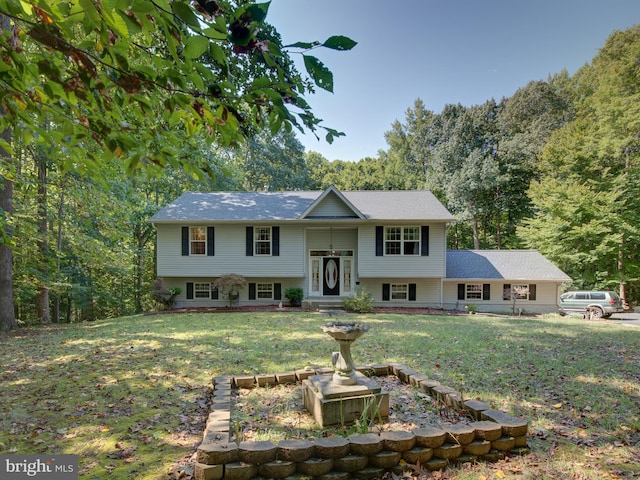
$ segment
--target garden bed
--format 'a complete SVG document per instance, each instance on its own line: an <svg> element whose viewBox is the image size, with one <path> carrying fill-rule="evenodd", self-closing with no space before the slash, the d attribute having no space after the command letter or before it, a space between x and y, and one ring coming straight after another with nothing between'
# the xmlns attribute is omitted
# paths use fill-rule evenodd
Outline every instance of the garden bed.
<svg viewBox="0 0 640 480"><path fill-rule="evenodd" d="M398 377L393 375L375 378L383 390L388 392L390 408L388 421L359 422L355 425L348 425L320 430L313 417L303 406L303 387L299 382L252 389L233 389L231 399L232 408L231 421L231 440L238 443L242 441L278 441L294 439L310 439L337 435L346 436L355 433L362 433L401 430L411 431L417 428L430 426L439 428L448 423L469 423L474 420L464 410L458 411L450 409L414 386L402 382Z"/></svg>
<svg viewBox="0 0 640 480"><path fill-rule="evenodd" d="M396 389L397 396L394 427L360 425L342 432L323 429L313 433L308 421L302 421L301 413L293 399L294 390L286 385L306 381L312 375L332 374L332 369L303 370L272 375L225 377L214 377L214 397L203 441L197 451L195 470L196 478L219 480L225 479L282 478L298 474L321 478L380 478L387 472L399 474L417 465L429 471L441 470L452 464L471 463L501 460L509 452L527 452L527 421L496 410L477 400L464 400L459 392L400 364L366 366L360 369L384 378L392 374L405 385ZM274 395L263 396L247 410L257 414L255 422L243 418L242 408L246 407L248 396L232 392L234 387L273 390ZM286 411L280 434L270 430L270 439L258 440L261 423L273 431L274 418ZM396 416L400 409L411 411L410 386L416 387L412 402L425 404L407 416ZM442 423L442 417L428 407L441 405L449 420L460 419L461 423ZM240 402L240 414L233 413L235 396L235 406ZM421 425L426 419L441 426ZM284 390L275 390L276 385L283 385Z"/></svg>

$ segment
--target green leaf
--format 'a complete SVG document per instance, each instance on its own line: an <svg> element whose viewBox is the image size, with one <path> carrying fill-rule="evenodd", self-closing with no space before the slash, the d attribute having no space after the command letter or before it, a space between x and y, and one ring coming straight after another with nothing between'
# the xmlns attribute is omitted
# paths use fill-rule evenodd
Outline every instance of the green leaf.
<svg viewBox="0 0 640 480"><path fill-rule="evenodd" d="M342 51L350 50L358 44L354 41L346 36L336 35L337 36L332 36L325 41L322 45L327 48Z"/></svg>
<svg viewBox="0 0 640 480"><path fill-rule="evenodd" d="M294 48L311 49L319 45L320 45L320 43L316 41L314 42L297 42L293 44L286 45L285 48Z"/></svg>
<svg viewBox="0 0 640 480"><path fill-rule="evenodd" d="M227 38L227 33L225 32L220 32L218 29L211 27L204 29L202 33L208 38L215 40L226 40Z"/></svg>
<svg viewBox="0 0 640 480"><path fill-rule="evenodd" d="M114 15L109 23L110 26L124 38L129 38L129 28L125 19L121 16L120 12L116 12L116 15Z"/></svg>
<svg viewBox="0 0 640 480"><path fill-rule="evenodd" d="M333 73L327 68L315 56L303 55L305 67L308 73L318 87L333 93Z"/></svg>
<svg viewBox="0 0 640 480"><path fill-rule="evenodd" d="M199 30L201 25L199 21L194 12L193 8L186 3L179 1L173 1L172 4L172 8L175 14L183 21L188 25L195 28Z"/></svg>
<svg viewBox="0 0 640 480"><path fill-rule="evenodd" d="M267 15L270 4L270 2L266 2L264 3L249 5L245 11L250 15L252 20L256 22L263 22Z"/></svg>
<svg viewBox="0 0 640 480"><path fill-rule="evenodd" d="M209 43L209 39L205 37L199 36L192 36L188 37L185 43L183 54L185 58L194 59L199 58L208 49Z"/></svg>

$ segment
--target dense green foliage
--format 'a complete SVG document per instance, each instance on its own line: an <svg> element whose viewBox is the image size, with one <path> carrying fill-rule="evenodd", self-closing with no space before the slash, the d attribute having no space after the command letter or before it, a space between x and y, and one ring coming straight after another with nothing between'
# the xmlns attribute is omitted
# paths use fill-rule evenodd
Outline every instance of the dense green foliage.
<svg viewBox="0 0 640 480"><path fill-rule="evenodd" d="M146 220L159 203L170 200L151 178L166 168L166 174L206 179L210 189L213 183L250 186L261 179L239 179L233 164L221 166L213 152L220 147L239 148L265 130L276 136L280 130L290 135L293 128L315 132L323 130L328 143L342 133L321 124L304 97L317 87L333 91L333 75L311 51L320 47L347 51L357 44L345 36L284 46L277 31L266 22L270 2L258 3L251 0L153 0L95 2L88 0L22 2L18 0L0 0L0 197L0 328L15 328L15 317L50 322L49 292L55 296L54 319L89 319L143 309L142 289L150 271L147 253L154 234ZM298 73L289 53L302 54L307 76ZM172 185L180 192L191 179ZM141 171L148 179L132 179Z"/></svg>

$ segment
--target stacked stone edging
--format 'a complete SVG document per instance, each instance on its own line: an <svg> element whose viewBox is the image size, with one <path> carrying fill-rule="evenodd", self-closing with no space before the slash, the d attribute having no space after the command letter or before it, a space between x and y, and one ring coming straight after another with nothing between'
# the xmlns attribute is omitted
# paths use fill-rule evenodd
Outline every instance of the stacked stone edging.
<svg viewBox="0 0 640 480"><path fill-rule="evenodd" d="M441 428L429 426L408 431L383 431L380 435L372 433L352 435L348 437L325 437L313 440L298 439L281 441L277 445L270 441L233 443L230 435L231 389L299 382L315 374L333 374L333 368L307 369L270 375L224 377L213 377L214 390L212 404L202 442L196 453L195 476L196 480L248 480L256 477L277 479L282 478L310 477L321 480L339 480L353 478L374 478L382 476L386 470L399 474L416 463L431 471L440 470L452 464L485 461L493 462L504 458L507 452L520 453L527 451L527 421L490 408L487 404L476 400L464 400L460 393L402 364L394 363L359 367L359 370L376 376L395 375L404 382L413 385L450 408L463 409L476 421L469 424L449 424Z"/></svg>

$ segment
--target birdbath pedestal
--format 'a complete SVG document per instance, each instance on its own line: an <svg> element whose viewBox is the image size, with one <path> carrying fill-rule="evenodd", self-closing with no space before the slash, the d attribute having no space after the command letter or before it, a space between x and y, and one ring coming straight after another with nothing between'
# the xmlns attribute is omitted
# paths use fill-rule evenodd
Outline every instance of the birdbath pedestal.
<svg viewBox="0 0 640 480"><path fill-rule="evenodd" d="M358 338L369 330L369 326L365 324L352 322L332 322L323 325L323 331L333 338L339 345L339 352L334 352L332 359L332 363L334 366L333 382L337 385L355 385L358 383L355 366L351 354L351 344Z"/></svg>
<svg viewBox="0 0 640 480"><path fill-rule="evenodd" d="M369 326L363 323L351 322L331 322L323 325L323 331L339 343L340 351L332 354L332 363L334 367L334 375L324 374L314 375L303 381L303 404L321 427L336 425L346 425L365 418L375 420L388 418L389 412L389 396L387 392L383 391L377 382L357 371L351 355L351 346L354 341L369 330Z"/></svg>

